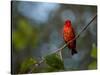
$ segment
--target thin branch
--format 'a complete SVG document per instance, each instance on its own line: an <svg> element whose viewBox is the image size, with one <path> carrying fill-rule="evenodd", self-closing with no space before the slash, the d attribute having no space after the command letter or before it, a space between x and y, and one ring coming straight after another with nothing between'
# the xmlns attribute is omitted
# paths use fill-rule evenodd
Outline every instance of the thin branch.
<svg viewBox="0 0 100 75"><path fill-rule="evenodd" d="M30 71L27 73L32 73L33 69L31 68L36 67L37 67L42 63L44 62L44 58L42 59L37 63L34 65L34 64L30 67Z"/></svg>
<svg viewBox="0 0 100 75"><path fill-rule="evenodd" d="M85 26L84 27L79 33L79 34L77 34L75 38L68 42L67 43L67 44L65 44L59 48L53 51L56 51L54 52L49 54L49 55L55 53L59 52L60 51L66 47L67 45L74 40L76 40L78 38L80 38L78 37L82 34L80 33L84 33L82 32L85 31L88 26L92 23L97 16L96 14L93 19ZM36 64L35 65L36 67L40 65L40 64L44 62L44 58ZM32 72L32 71L31 70L31 72Z"/></svg>

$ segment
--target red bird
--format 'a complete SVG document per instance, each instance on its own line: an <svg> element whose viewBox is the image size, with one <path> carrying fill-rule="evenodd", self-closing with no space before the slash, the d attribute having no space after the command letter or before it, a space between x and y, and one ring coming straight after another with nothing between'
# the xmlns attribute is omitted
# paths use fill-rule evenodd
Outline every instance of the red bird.
<svg viewBox="0 0 100 75"><path fill-rule="evenodd" d="M66 20L64 25L63 32L63 37L66 44L67 42L72 41L68 44L68 48L71 49L71 54L73 55L77 53L76 48L76 40L70 41L75 38L75 33L70 20Z"/></svg>

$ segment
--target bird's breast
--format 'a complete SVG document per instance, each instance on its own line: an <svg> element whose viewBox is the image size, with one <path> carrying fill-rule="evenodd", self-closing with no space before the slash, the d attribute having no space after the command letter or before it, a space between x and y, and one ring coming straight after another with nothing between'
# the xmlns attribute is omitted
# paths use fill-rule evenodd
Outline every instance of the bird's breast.
<svg viewBox="0 0 100 75"><path fill-rule="evenodd" d="M63 36L64 34L64 38L67 42L68 41L72 40L75 36L74 32L73 32L72 28L66 28L65 27L64 32Z"/></svg>

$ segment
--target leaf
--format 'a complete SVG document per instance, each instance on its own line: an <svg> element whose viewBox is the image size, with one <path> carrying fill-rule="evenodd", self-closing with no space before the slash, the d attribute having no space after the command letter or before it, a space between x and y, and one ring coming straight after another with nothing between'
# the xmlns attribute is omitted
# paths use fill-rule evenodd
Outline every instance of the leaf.
<svg viewBox="0 0 100 75"><path fill-rule="evenodd" d="M96 61L92 62L92 63L88 65L88 69L97 69L97 62Z"/></svg>
<svg viewBox="0 0 100 75"><path fill-rule="evenodd" d="M57 70L63 70L64 69L64 65L62 60L61 60L59 55L57 54L52 54L45 57L45 59L46 65L47 63L50 67L49 68L51 67L56 69Z"/></svg>
<svg viewBox="0 0 100 75"><path fill-rule="evenodd" d="M95 44L92 45L92 50L91 55L92 57L97 58L97 49Z"/></svg>
<svg viewBox="0 0 100 75"><path fill-rule="evenodd" d="M35 70L35 67L32 66L33 65L37 63L37 61L33 58L28 58L26 59L21 63L20 68L20 73L27 73L30 69L30 67L32 67L32 70Z"/></svg>
<svg viewBox="0 0 100 75"><path fill-rule="evenodd" d="M58 71L58 69L48 66L45 68L45 72L53 72Z"/></svg>

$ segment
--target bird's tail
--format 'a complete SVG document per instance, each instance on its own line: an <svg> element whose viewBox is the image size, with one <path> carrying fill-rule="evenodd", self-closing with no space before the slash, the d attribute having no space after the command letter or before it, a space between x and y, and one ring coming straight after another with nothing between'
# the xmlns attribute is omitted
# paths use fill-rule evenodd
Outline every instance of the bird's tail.
<svg viewBox="0 0 100 75"><path fill-rule="evenodd" d="M76 49L72 49L71 54L73 55L77 53Z"/></svg>

